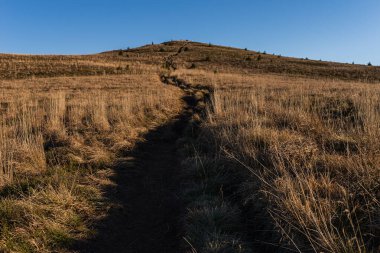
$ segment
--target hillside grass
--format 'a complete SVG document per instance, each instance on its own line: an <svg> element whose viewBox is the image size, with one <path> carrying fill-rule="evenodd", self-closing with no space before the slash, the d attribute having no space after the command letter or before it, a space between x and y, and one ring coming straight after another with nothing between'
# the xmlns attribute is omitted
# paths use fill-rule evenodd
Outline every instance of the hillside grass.
<svg viewBox="0 0 380 253"><path fill-rule="evenodd" d="M380 144L380 89L378 84L297 78L284 76L225 74L217 74L200 71L177 71L178 77L193 83L209 83L214 91L207 119L202 125L195 165L203 177L203 196L215 196L196 207L189 206L192 213L200 208L209 212L219 207L221 203L240 206L244 213L241 217L250 225L241 228L250 236L251 243L270 251L284 251L290 249L301 252L376 252L379 248L380 229L379 225L380 201L380 158L379 154ZM235 212L230 211L226 217L236 220L234 225L239 224Z"/></svg>
<svg viewBox="0 0 380 253"><path fill-rule="evenodd" d="M107 213L107 209L112 207L105 197L103 191L104 187L112 187L113 163L118 156L123 156L133 149L135 143L142 140L143 135L153 128L164 123L180 112L182 106L180 99L182 94L180 90L169 86L163 88L157 75L150 75L149 70L143 75L122 75L114 76L38 78L14 81L1 81L0 145L0 251L11 252L65 252L77 241L87 239L94 235L93 224Z"/></svg>
<svg viewBox="0 0 380 253"><path fill-rule="evenodd" d="M209 92L194 92L192 100L211 95L211 101L198 101L196 108L186 108L193 116L186 136L179 141L179 154L182 158L183 190L181 196L188 208L183 218L184 248L190 252L250 252L252 248L259 252L378 252L380 245L380 155L380 108L379 67L304 60L194 42L175 41L133 49L112 51L94 55L62 56L0 55L0 252L69 252L71 244L94 236L93 225L106 214L110 204L104 196L103 188L113 186L113 161L132 150L136 142L142 139L143 134L175 117L184 108L180 99L184 94L178 88L162 84L159 76L163 71L193 85L195 91L200 87L209 87ZM170 67L163 64L169 56L174 59Z"/></svg>

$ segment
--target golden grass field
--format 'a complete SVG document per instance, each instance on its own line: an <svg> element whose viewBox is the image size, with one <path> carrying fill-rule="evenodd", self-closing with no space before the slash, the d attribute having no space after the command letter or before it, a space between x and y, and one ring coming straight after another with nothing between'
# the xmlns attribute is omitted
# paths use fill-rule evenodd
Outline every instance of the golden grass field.
<svg viewBox="0 0 380 253"><path fill-rule="evenodd" d="M379 247L379 227L380 147L380 88L377 84L301 78L267 75L211 74L206 72L198 73L184 72L179 74L182 78L210 83L214 87L213 106L203 127L204 134L203 141L216 146L216 152L201 158L207 161L216 157L224 157L235 162L237 167L246 170L247 180L238 187L243 196L244 203L251 206L252 215L264 216L263 205L268 209L269 214L282 237L286 238L295 249L301 252L310 250L328 252L367 252L369 247ZM269 223L265 226L258 229L271 230Z"/></svg>
<svg viewBox="0 0 380 253"><path fill-rule="evenodd" d="M179 167L174 169L181 175L176 187L182 206L179 233L173 240L180 240L177 252L380 252L380 68L366 66L297 59L198 43L180 41L84 56L48 56L0 55L0 252L68 252L85 250L71 248L74 242L87 240L97 233L95 223L107 215L108 208L113 205L105 196L105 189L115 184L111 177L116 173L112 165L118 158L126 156L156 128L167 124L186 111L191 117L184 132L176 137ZM175 85L163 85L160 78L163 74L175 78ZM208 87L210 99L205 94L199 87ZM190 94L195 102L187 101L185 96Z"/></svg>
<svg viewBox="0 0 380 253"><path fill-rule="evenodd" d="M134 143L151 128L161 124L180 110L181 104L178 98L181 92L173 87L162 87L158 77L147 72L143 76L135 74L125 76L67 77L59 77L12 81L2 81L1 85L0 170L0 182L2 187L0 205L1 220L0 249L18 252L49 252L74 238L81 237L89 233L86 219L97 215L95 207L96 202L101 201L101 186L112 183L107 177L111 172L108 168L118 154L133 148Z"/></svg>

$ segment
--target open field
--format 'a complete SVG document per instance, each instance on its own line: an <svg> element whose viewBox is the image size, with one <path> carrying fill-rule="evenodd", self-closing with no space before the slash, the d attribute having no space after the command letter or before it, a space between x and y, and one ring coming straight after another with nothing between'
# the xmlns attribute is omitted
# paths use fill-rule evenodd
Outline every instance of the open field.
<svg viewBox="0 0 380 253"><path fill-rule="evenodd" d="M195 157L204 167L206 163L208 171L203 179L210 194L220 195L219 191L221 187L234 191L231 202L235 204L238 193L240 203L246 205L245 215L255 222L247 228L257 242L269 241L274 232L261 232L278 230L278 242L282 238L286 239L282 247L289 247L302 252L314 251L321 252L366 252L370 249L379 249L379 229L380 157L379 153L380 121L380 89L378 84L321 80L265 75L238 75L230 74L220 75L204 72L194 73L183 71L177 74L184 79L196 80L213 84L214 94L207 120L202 127L202 134L199 141L202 149L207 149ZM223 173L219 168L228 168ZM216 201L214 197L209 201Z"/></svg>
<svg viewBox="0 0 380 253"><path fill-rule="evenodd" d="M85 56L48 56L0 55L0 251L12 252L181 252L380 252L380 68L291 58L231 48L184 41L176 41L133 49L120 50Z"/></svg>
<svg viewBox="0 0 380 253"><path fill-rule="evenodd" d="M112 166L115 159L134 147L135 143L150 129L163 123L168 119L179 112L181 105L179 98L182 93L173 87L161 87L159 78L146 72L143 77L139 75L80 77L61 77L1 82L1 143L0 180L2 188L0 209L1 216L0 249L18 252L48 252L89 234L89 222L99 215L104 214L96 209L106 208L105 200L101 193L102 188L113 183L109 177L113 175Z"/></svg>

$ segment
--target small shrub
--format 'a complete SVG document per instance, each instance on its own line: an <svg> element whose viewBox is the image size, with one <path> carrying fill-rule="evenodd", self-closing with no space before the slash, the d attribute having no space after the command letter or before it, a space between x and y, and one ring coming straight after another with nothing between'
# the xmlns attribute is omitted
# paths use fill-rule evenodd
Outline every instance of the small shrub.
<svg viewBox="0 0 380 253"><path fill-rule="evenodd" d="M161 47L159 50L159 52L165 52L165 49Z"/></svg>
<svg viewBox="0 0 380 253"><path fill-rule="evenodd" d="M259 55L258 54L257 61L259 61L263 58L261 57L263 56Z"/></svg>

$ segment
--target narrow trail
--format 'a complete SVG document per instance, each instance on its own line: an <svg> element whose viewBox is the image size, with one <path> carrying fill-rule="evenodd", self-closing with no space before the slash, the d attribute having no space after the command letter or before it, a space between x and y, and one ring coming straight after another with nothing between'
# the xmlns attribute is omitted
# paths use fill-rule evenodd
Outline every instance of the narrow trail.
<svg viewBox="0 0 380 253"><path fill-rule="evenodd" d="M181 135L186 122L187 115L181 114L168 124L161 126L150 132L145 137L145 141L138 144L134 150L126 157L118 159L115 166L116 175L112 179L117 186L107 192L108 199L113 203L117 203L118 208L110 210L106 219L97 225L98 235L83 246L80 252L137 252L141 253L150 252L176 253L180 252L181 231L180 219L183 208L179 195L180 189L179 179L180 165L176 153L176 141Z"/></svg>
<svg viewBox="0 0 380 253"><path fill-rule="evenodd" d="M196 101L189 92L182 98L185 102L183 112L164 125L160 126L149 132L144 137L145 141L138 143L134 149L128 155L117 160L114 167L115 175L111 179L117 186L104 189L107 200L117 207L109 210L106 218L96 225L95 229L97 233L96 237L88 241L80 243L76 252L108 252L149 253L147 252L176 253L181 252L180 245L182 238L182 230L181 218L184 211L184 206L180 198L181 188L180 178L181 174L181 169L177 151L177 140L182 137L195 110Z"/></svg>
<svg viewBox="0 0 380 253"><path fill-rule="evenodd" d="M90 240L77 243L75 251L80 252L108 252L149 253L155 252L162 253L176 253L181 252L182 232L181 218L185 208L180 198L181 188L180 178L181 174L181 169L177 151L177 139L184 137L184 131L189 125L194 114L200 114L204 108L198 108L199 102L205 103L209 98L209 92L203 87L194 87L174 76L160 75L163 85L173 85L181 88L184 92L182 99L185 103L182 112L173 118L166 124L153 129L144 136L145 141L138 143L133 150L124 157L117 158L114 168L115 175L111 179L117 186L104 189L107 200L115 207L108 210L107 217L99 222L95 228L97 232L96 236ZM173 64L172 56L169 63ZM183 47L181 47L177 54L181 52ZM199 93L204 95L199 97Z"/></svg>

